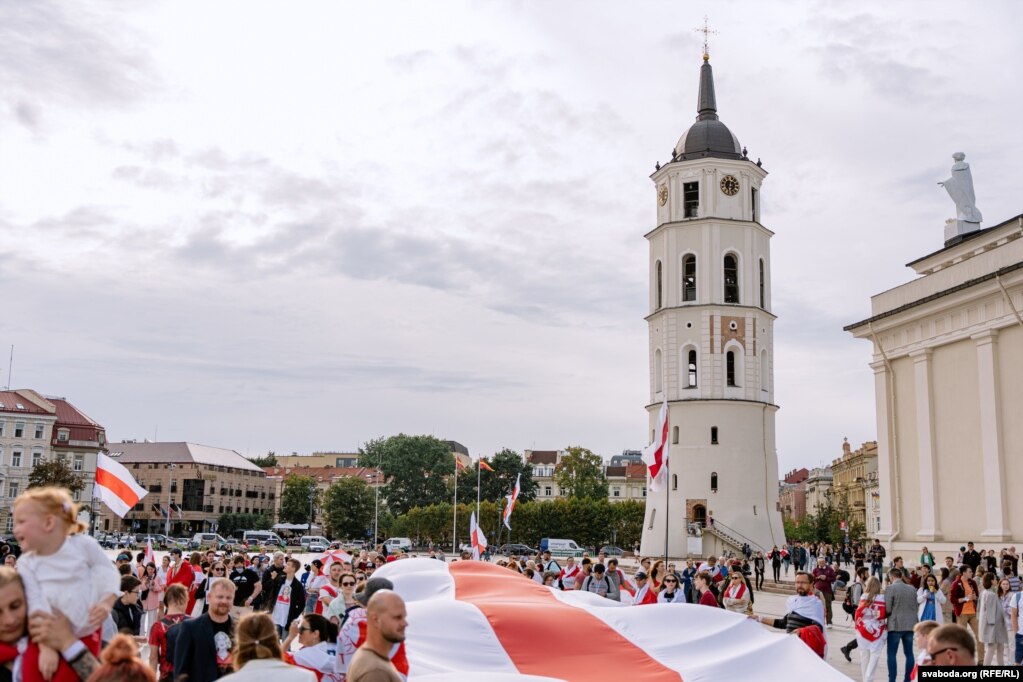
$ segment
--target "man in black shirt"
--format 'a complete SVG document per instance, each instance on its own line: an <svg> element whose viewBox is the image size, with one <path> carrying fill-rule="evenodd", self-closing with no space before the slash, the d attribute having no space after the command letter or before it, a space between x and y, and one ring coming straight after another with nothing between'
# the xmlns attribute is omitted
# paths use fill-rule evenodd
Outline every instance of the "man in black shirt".
<svg viewBox="0 0 1023 682"><path fill-rule="evenodd" d="M963 563L970 566L974 573L976 573L976 571L981 562L981 555L975 550L973 542L968 542L967 546L967 550L963 555Z"/></svg>
<svg viewBox="0 0 1023 682"><path fill-rule="evenodd" d="M211 586L207 596L209 611L198 618L183 621L168 631L168 645L174 652L174 679L186 679L190 682L211 682L233 671L232 652L234 641L234 624L229 614L235 591L234 584L226 580L217 580Z"/></svg>
<svg viewBox="0 0 1023 682"><path fill-rule="evenodd" d="M883 566L886 552L878 539L875 539L873 544L869 552L870 566L870 570L871 576L877 575L879 581L883 581Z"/></svg>
<svg viewBox="0 0 1023 682"><path fill-rule="evenodd" d="M263 589L260 580L256 572L245 566L245 559L241 554L234 558L234 566L230 578L236 589L230 616L237 621L241 616L252 612L252 605Z"/></svg>

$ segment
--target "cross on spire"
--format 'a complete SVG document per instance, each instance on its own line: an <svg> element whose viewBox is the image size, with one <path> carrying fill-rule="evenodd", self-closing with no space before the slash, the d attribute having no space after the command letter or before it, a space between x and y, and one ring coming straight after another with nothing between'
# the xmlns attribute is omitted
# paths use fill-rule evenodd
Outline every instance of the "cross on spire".
<svg viewBox="0 0 1023 682"><path fill-rule="evenodd" d="M695 32L704 33L703 52L703 61L709 61L709 35L718 33L718 31L709 29L709 19L705 14L703 27L694 29Z"/></svg>

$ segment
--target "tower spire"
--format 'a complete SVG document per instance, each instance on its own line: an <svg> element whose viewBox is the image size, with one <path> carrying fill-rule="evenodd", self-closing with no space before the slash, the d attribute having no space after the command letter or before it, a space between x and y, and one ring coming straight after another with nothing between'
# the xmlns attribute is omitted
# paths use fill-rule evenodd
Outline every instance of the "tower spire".
<svg viewBox="0 0 1023 682"><path fill-rule="evenodd" d="M714 120L718 118L716 111L716 101L712 71L709 61L709 35L718 32L709 28L709 19L705 15L703 27L693 29L697 32L702 33L704 37L703 48L703 64L701 68L698 104L698 120Z"/></svg>

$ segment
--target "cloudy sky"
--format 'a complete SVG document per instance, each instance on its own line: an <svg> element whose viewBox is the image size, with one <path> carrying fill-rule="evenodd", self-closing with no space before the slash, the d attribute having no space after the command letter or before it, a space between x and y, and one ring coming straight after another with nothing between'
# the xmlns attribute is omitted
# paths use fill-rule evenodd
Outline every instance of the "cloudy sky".
<svg viewBox="0 0 1023 682"><path fill-rule="evenodd" d="M368 439L399 433L430 433L464 443L473 454L582 444L606 456L645 444L647 390L647 232L654 227L655 190L648 177L694 118L704 13L718 31L711 44L720 117L770 172L762 193L763 221L772 231L779 456L782 469L821 463L839 454L843 436L855 444L876 437L869 346L841 329L869 315L869 296L911 278L904 264L939 247L953 204L936 182L948 176L952 151L966 151L987 227L1020 213L1022 11L1019 3L601 2L161 2L0 2L0 356L15 346L13 385L68 398L107 427L109 438L188 440L237 449L244 454L352 450Z"/></svg>

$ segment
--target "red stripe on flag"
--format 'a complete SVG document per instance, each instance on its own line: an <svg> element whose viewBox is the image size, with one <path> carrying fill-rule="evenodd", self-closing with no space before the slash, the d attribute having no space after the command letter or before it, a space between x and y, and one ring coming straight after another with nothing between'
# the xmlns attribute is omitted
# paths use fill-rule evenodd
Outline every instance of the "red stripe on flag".
<svg viewBox="0 0 1023 682"><path fill-rule="evenodd" d="M135 491L127 484L111 472L101 468L97 468L95 476L95 484L103 486L112 492L128 506L133 506L138 503L139 498Z"/></svg>
<svg viewBox="0 0 1023 682"><path fill-rule="evenodd" d="M666 667L604 622L581 608L566 604L557 599L549 589L510 571L507 576L494 573L491 565L461 561L448 566L454 581L456 598L474 605L484 614L501 644L520 673L584 682L601 679L659 682L682 679L679 673Z"/></svg>

